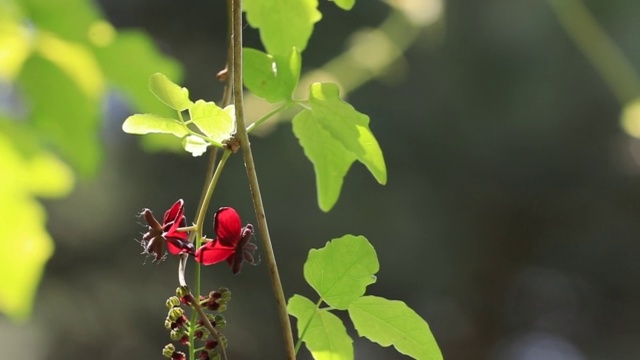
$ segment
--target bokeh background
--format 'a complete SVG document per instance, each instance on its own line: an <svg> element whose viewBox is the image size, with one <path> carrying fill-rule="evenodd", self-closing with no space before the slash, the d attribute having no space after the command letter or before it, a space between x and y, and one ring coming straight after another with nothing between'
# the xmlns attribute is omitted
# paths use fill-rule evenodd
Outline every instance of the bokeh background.
<svg viewBox="0 0 640 360"><path fill-rule="evenodd" d="M404 301L428 321L446 359L546 360L640 359L640 142L626 134L620 126L621 104L560 24L546 1L462 1L414 0L430 6L415 9L433 12L405 53L382 76L371 79L347 95L354 106L371 117L371 127L385 154L389 175L388 185L380 187L359 163L352 168L345 181L342 195L332 212L322 213L317 206L313 170L285 120L252 142L274 245L287 297L295 293L313 296L301 273L308 250L346 233L366 235L376 248L381 265L377 283L369 287L369 293ZM136 215L144 206L160 215L178 198L186 199L188 220L194 217L206 168L205 158L142 151L138 138L122 133L121 124L131 111L121 96L113 95L107 103L101 137L106 154L97 178L79 182L69 198L47 202L48 228L56 243L55 253L47 265L30 320L21 324L0 318L2 359L155 359L169 340L164 327L165 301L177 287L177 260L171 259L157 265L145 260L137 241L144 229ZM97 4L117 28L140 28L149 32L163 51L179 60L185 67L185 83L193 98L220 99L222 88L214 76L224 66L226 21L222 1L102 0ZM204 269L204 289L230 287L234 295L227 314L230 359L283 359L279 325L265 265L258 265L234 277L224 265ZM368 27L377 27L394 9L382 1L359 1L351 12L344 12L328 1L319 1L325 19L318 23L304 58L304 71L318 68L349 47L349 35ZM632 63L640 67L640 2L632 0L590 1L585 3ZM234 156L225 170L211 207L235 206L246 222L255 222L241 157ZM396 352L356 338L357 359L402 359ZM247 27L246 44L259 47L258 33ZM368 56L384 50L373 47Z"/></svg>

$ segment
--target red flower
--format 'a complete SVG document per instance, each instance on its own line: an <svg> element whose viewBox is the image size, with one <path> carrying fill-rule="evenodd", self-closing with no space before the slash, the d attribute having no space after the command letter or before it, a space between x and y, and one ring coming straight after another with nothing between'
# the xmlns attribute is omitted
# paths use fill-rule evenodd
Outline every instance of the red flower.
<svg viewBox="0 0 640 360"><path fill-rule="evenodd" d="M163 258L164 254L164 243L171 255L177 255L181 253L193 253L194 248L192 244L188 242L188 234L184 232L178 232L177 229L186 226L186 219L184 215L184 202L180 198L171 208L165 212L162 225L155 219L150 209L144 209L142 213L149 226L148 232L144 234L142 244L145 249L144 253L154 255L156 261Z"/></svg>
<svg viewBox="0 0 640 360"><path fill-rule="evenodd" d="M227 207L223 207L218 210L214 217L214 228L217 238L204 244L195 253L195 260L204 265L212 265L226 260L232 268L233 273L236 274L240 272L243 262L245 261L253 265L257 264L253 254L257 248L256 245L250 242L253 231L253 226L249 224L242 228L240 216L233 208Z"/></svg>

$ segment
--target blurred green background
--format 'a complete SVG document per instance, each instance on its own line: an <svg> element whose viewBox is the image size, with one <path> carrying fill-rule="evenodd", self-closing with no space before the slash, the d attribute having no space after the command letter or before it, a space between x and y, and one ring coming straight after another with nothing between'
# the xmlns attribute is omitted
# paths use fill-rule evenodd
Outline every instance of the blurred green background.
<svg viewBox="0 0 640 360"><path fill-rule="evenodd" d="M420 25L406 52L380 74L348 94L350 103L371 117L371 127L385 154L389 175L388 185L380 187L361 165L354 166L346 178L341 198L331 213L322 213L317 206L313 170L287 124L281 123L252 142L275 250L287 296L297 293L314 296L303 280L302 267L308 250L346 233L363 234L375 245L382 266L377 281L368 292L404 301L428 321L446 359L580 360L585 359L640 359L640 141L627 135L619 124L623 104L564 30L548 1L489 1L396 0L396 8L405 6ZM146 206L160 216L177 198L185 198L188 220L194 217L206 166L205 160L184 154L144 152L137 137L124 134L120 125L134 110L129 98L106 80L107 97L94 100L105 121L96 122L97 137L66 144L71 155L78 146L98 145L99 166L82 174L67 198L44 201L48 229L56 248L46 267L28 320L16 322L0 317L0 345L5 359L157 359L169 338L163 326L166 309L164 303L177 287L177 260L172 258L158 265L146 262L137 241L145 230L136 214ZM117 30L147 31L161 51L179 61L192 98L219 100L223 89L214 76L224 66L226 23L223 1L103 0L95 3ZM280 331L265 265L258 265L234 277L226 266L205 267L203 288L231 287L233 299L226 314L230 359L283 359ZM303 72L319 68L362 38L350 35L377 26L395 10L385 2L359 0L352 12L344 12L328 1L319 0L324 19L318 23L303 60ZM584 3L636 68L640 62L640 2L632 0L589 1ZM210 208L233 205L247 222L255 222L241 157L234 155L224 172ZM38 88L47 81L37 77L14 86L3 80L0 93L1 111L21 115L37 107L19 95L26 89L55 92L57 87ZM0 221L4 229L2 259L14 259L19 244L13 234L30 230L30 223L16 225L7 214ZM402 359L395 351L358 339L354 349L357 359ZM141 56L134 46L118 52L110 61L144 79L151 74L126 67ZM42 21L72 23L82 1L64 1L72 4L52 15L41 13ZM365 58L375 59L393 51L383 45L366 47ZM0 182L12 179L5 154L0 153ZM259 34L247 27L245 45L259 47ZM44 141L65 160L65 146L52 139ZM23 145L22 137L0 127L0 135ZM12 194L0 193L5 215ZM176 63L158 64L179 76ZM71 187L69 180L55 189L61 195ZM6 283L20 274L4 272L1 276ZM400 32L397 43L415 34ZM24 0L36 7L48 2ZM50 125L45 115L42 130Z"/></svg>

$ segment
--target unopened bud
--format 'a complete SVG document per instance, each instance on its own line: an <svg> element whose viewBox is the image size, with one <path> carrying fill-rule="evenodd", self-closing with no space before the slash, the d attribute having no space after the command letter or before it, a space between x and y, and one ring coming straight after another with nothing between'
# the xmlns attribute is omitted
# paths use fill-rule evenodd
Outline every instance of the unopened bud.
<svg viewBox="0 0 640 360"><path fill-rule="evenodd" d="M227 288L225 288L223 287L219 289L221 302L225 303L230 301L231 299L231 291Z"/></svg>
<svg viewBox="0 0 640 360"><path fill-rule="evenodd" d="M226 326L226 322L225 317L219 314L215 316L214 320L216 328L221 329L225 327Z"/></svg>
<svg viewBox="0 0 640 360"><path fill-rule="evenodd" d="M168 344L164 347L162 352L164 357L169 358L171 358L174 352L175 352L175 348L173 344L169 343L171 344Z"/></svg>
<svg viewBox="0 0 640 360"><path fill-rule="evenodd" d="M178 341L182 339L182 337L186 335L184 329L180 328L174 328L170 333L170 338L175 341Z"/></svg>
<svg viewBox="0 0 640 360"><path fill-rule="evenodd" d="M183 309L182 309L178 307L174 307L176 308L171 308L168 313L168 319L172 321L173 322L177 321L180 317L182 317L184 313Z"/></svg>
<svg viewBox="0 0 640 360"><path fill-rule="evenodd" d="M183 298L189 294L190 292L189 288L186 286L181 286L176 289L176 296L179 298Z"/></svg>
<svg viewBox="0 0 640 360"><path fill-rule="evenodd" d="M171 296L171 297L167 299L166 304L167 308L170 309L174 307L180 306L181 303L179 298L176 296Z"/></svg>

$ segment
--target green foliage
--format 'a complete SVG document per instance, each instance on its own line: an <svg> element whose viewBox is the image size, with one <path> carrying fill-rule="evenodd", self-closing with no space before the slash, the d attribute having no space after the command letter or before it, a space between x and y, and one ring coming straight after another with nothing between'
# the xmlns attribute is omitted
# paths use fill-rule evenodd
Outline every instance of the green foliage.
<svg viewBox="0 0 640 360"><path fill-rule="evenodd" d="M157 98L170 107L178 111L184 111L191 107L193 103L189 98L189 93L188 89L179 86L171 81L164 75L160 73L154 73L149 80L149 87L151 91Z"/></svg>
<svg viewBox="0 0 640 360"><path fill-rule="evenodd" d="M123 131L132 134L142 135L153 134L167 134L172 135L182 140L182 148L194 156L199 156L203 154L209 145L223 147L226 140L230 139L235 131L235 111L232 105L222 109L212 102L207 102L203 100L197 100L194 104L189 98L189 90L174 83L163 74L157 73L151 76L149 80L149 88L158 99L176 111L177 119L151 114L135 114L127 118L122 126ZM184 121L182 112L187 110L190 117L189 121ZM195 125L197 131L190 129L189 124Z"/></svg>
<svg viewBox="0 0 640 360"><path fill-rule="evenodd" d="M187 136L189 132L186 126L178 120L151 114L135 114L126 119L122 127L126 133L142 135L152 133L157 133L170 134L180 138Z"/></svg>
<svg viewBox="0 0 640 360"><path fill-rule="evenodd" d="M305 279L316 290L321 300L316 304L304 297L296 294L289 301L288 310L291 315L297 318L297 326L299 341L303 341L315 359L353 359L351 340L344 330L344 326L338 317L328 316L329 310L338 309L347 310L359 335L385 346L393 345L398 351L417 359L434 360L443 358L426 322L403 302L372 296L363 296L367 285L375 281L374 273L378 271L378 260L374 249L365 237L361 236L346 235L328 242L323 249L312 249L304 266ZM331 308L319 308L323 302L328 304Z"/></svg>
<svg viewBox="0 0 640 360"><path fill-rule="evenodd" d="M61 154L81 175L88 176L94 175L98 168L101 157L101 145L99 141L99 98L89 94L83 86L68 76L66 72L55 64L40 56L33 55L25 63L18 79L25 95L31 100L30 124L34 131L40 134L48 142L56 146Z"/></svg>
<svg viewBox="0 0 640 360"><path fill-rule="evenodd" d="M25 320L31 312L31 304L45 264L53 252L53 243L45 228L45 213L43 207L33 198L37 196L53 198L67 195L73 186L73 175L68 167L52 154L40 149L29 133L17 127L7 119L0 117L0 173L5 175L0 177L0 197L2 201L0 208L0 217L6 225L0 241L7 251L0 252L0 271L11 276L5 276L0 284L0 310L16 320Z"/></svg>
<svg viewBox="0 0 640 360"><path fill-rule="evenodd" d="M304 275L306 280L317 292L326 303L334 308L344 310L348 308L350 304L364 294L368 285L376 281L375 273L379 270L379 266L376 253L372 245L362 236L346 235L340 238L332 240L322 249L312 249L304 266Z"/></svg>
<svg viewBox="0 0 640 360"><path fill-rule="evenodd" d="M301 58L300 53L296 48L292 48L289 55L274 57L256 49L244 48L243 53L244 85L255 95L263 98L272 103L283 101L290 101L299 79L301 66Z"/></svg>
<svg viewBox="0 0 640 360"><path fill-rule="evenodd" d="M291 315L297 318L297 330L299 334L305 334L306 342L306 346L312 354L315 360L345 360L354 358L353 341L347 333L344 325L340 319L329 311L321 310L307 298L300 295L294 295L289 301L288 306L288 310Z"/></svg>
<svg viewBox="0 0 640 360"><path fill-rule="evenodd" d="M352 303L349 307L348 312L359 335L365 337L385 347L393 345L399 352L417 359L426 359L431 360L442 359L442 356L426 322L403 302L375 296L363 296Z"/></svg>
<svg viewBox="0 0 640 360"><path fill-rule="evenodd" d="M305 152L306 156L313 162L316 176L319 203L322 210L327 211L331 209L339 197L344 177L353 162L357 160L365 165L379 183L385 184L387 179L386 168L382 152L375 138L369 128L369 117L358 112L349 104L340 99L338 85L330 84L313 83L310 88L309 108L302 111L293 119L293 130Z"/></svg>
<svg viewBox="0 0 640 360"><path fill-rule="evenodd" d="M345 10L351 10L355 4L355 0L333 0L337 6Z"/></svg>
<svg viewBox="0 0 640 360"><path fill-rule="evenodd" d="M244 0L243 4L249 24L255 28L259 28L261 39L268 53L275 56L288 54L294 46L301 52L305 49L312 33L314 24L321 19L321 13L317 10L318 0Z"/></svg>
<svg viewBox="0 0 640 360"><path fill-rule="evenodd" d="M147 36L139 32L117 32L102 16L91 0L9 0L0 2L0 79L19 90L26 108L26 117L21 113L0 114L0 192L3 203L0 215L6 224L11 224L0 239L0 244L10 250L0 256L0 274L15 274L0 285L0 310L16 320L29 315L33 296L46 261L53 251L53 243L45 228L46 216L36 197L62 197L68 194L74 184L74 173L62 161L67 162L77 174L85 178L93 176L98 171L102 154L100 138L101 106L105 98L108 86L113 86L127 96L134 106L143 111L161 113L163 109L148 91L147 82L149 74L161 71L177 79L180 75L180 67L176 62L161 55Z"/></svg>
<svg viewBox="0 0 640 360"><path fill-rule="evenodd" d="M198 100L194 105L189 108L190 119L205 135L217 143L221 144L225 140L227 140L235 130L235 109L233 105L228 106L223 109L219 107L213 102L206 102L202 100Z"/></svg>

